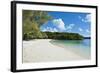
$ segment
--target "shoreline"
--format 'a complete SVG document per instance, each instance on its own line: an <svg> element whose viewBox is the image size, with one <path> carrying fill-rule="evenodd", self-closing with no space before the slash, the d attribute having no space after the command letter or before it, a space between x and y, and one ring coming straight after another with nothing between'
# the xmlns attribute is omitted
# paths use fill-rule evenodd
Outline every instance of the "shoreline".
<svg viewBox="0 0 100 73"><path fill-rule="evenodd" d="M70 51L62 47L57 46L52 44L52 43L49 42L53 40L51 39L34 39L36 40L24 41L23 42L23 63L39 62L47 62L51 61L49 62L54 61L62 61L77 60L82 60L85 59L81 56L77 54L72 51Z"/></svg>

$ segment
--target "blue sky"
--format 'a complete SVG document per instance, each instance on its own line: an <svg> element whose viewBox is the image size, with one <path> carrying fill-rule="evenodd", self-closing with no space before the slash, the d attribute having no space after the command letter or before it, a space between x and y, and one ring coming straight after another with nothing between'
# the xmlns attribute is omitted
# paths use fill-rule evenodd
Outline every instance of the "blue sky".
<svg viewBox="0 0 100 73"><path fill-rule="evenodd" d="M53 19L44 24L40 27L40 30L44 32L46 31L53 32L65 32L78 33L86 37L89 37L91 33L90 32L91 28L90 30L91 24L91 14L89 13L84 13L70 12L48 12L49 15L53 17Z"/></svg>

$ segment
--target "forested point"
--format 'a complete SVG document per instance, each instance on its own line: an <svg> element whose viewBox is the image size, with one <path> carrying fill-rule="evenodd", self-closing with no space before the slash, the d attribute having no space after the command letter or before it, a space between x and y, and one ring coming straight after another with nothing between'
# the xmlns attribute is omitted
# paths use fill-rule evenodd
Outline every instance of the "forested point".
<svg viewBox="0 0 100 73"><path fill-rule="evenodd" d="M82 36L77 33L70 33L60 32L62 33L58 32L41 32L42 36L38 37L40 36L37 37L34 33L33 35L32 33L28 35L24 35L24 36L23 40L36 39L54 39L65 40L63 39L68 40L80 40L84 39L83 36Z"/></svg>
<svg viewBox="0 0 100 73"><path fill-rule="evenodd" d="M40 30L40 26L41 26L46 23L50 20L54 19L53 18L52 16L48 15L48 12L46 11L37 11L27 10L23 10L23 14L22 12L23 16L23 40L38 39L59 39L60 41L60 39L75 40L80 40L84 39L83 36L77 33L73 33L61 32L41 32Z"/></svg>

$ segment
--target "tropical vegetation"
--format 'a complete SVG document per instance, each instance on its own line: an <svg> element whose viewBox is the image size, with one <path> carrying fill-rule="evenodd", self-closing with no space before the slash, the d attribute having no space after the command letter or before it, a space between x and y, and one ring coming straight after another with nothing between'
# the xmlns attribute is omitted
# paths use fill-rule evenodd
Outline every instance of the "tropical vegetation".
<svg viewBox="0 0 100 73"><path fill-rule="evenodd" d="M81 35L77 33L73 33L61 32L44 32L40 31L40 26L41 26L46 23L50 20L54 18L53 17L47 14L49 13L46 11L37 11L27 10L23 10L23 14L22 12L23 16L23 40L38 39L63 39L74 40L72 39L76 40L80 40L83 39L83 35L82 37Z"/></svg>

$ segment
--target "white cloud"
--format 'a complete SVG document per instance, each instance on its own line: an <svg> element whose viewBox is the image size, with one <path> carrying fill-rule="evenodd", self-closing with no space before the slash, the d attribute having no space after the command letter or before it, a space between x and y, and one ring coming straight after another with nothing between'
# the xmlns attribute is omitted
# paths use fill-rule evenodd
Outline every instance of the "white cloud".
<svg viewBox="0 0 100 73"><path fill-rule="evenodd" d="M70 32L74 26L76 24L72 24L66 25L65 24L61 18L57 19L53 19L52 22L53 23L52 26L54 27L46 27L42 29L42 31L46 31L55 32L59 32L57 31L61 32L66 31Z"/></svg>
<svg viewBox="0 0 100 73"><path fill-rule="evenodd" d="M58 30L55 28L54 27L53 32L57 32Z"/></svg>
<svg viewBox="0 0 100 73"><path fill-rule="evenodd" d="M68 24L70 25L66 26L66 30L68 31L72 31L71 30L74 26L76 24Z"/></svg>
<svg viewBox="0 0 100 73"><path fill-rule="evenodd" d="M91 33L90 32L87 28L86 31L87 33Z"/></svg>
<svg viewBox="0 0 100 73"><path fill-rule="evenodd" d="M43 28L42 31L45 32L46 31L51 32L55 32L59 31L55 28L47 27L45 28Z"/></svg>
<svg viewBox="0 0 100 73"><path fill-rule="evenodd" d="M86 18L81 18L83 17L79 16L79 20L80 18L82 22L91 22L91 14L88 14L84 17Z"/></svg>
<svg viewBox="0 0 100 73"><path fill-rule="evenodd" d="M81 28L79 28L79 31L83 31L83 29Z"/></svg>
<svg viewBox="0 0 100 73"><path fill-rule="evenodd" d="M91 22L91 14L86 15L86 19L85 17L86 21L87 22Z"/></svg>
<svg viewBox="0 0 100 73"><path fill-rule="evenodd" d="M80 20L81 18L81 16L77 16L79 17Z"/></svg>
<svg viewBox="0 0 100 73"><path fill-rule="evenodd" d="M58 30L65 30L65 28L66 30L65 25L62 19L60 17L59 19L55 19L52 21L54 25L58 28L60 29Z"/></svg>

